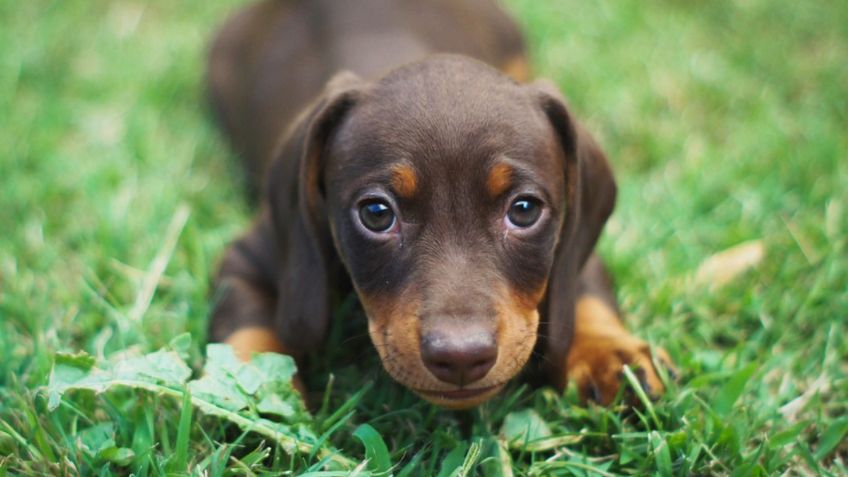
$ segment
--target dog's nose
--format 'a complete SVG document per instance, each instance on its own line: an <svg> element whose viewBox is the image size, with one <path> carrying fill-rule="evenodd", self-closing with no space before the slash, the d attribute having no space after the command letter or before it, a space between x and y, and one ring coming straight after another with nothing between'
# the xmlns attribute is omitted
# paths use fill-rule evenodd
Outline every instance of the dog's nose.
<svg viewBox="0 0 848 477"><path fill-rule="evenodd" d="M492 333L484 332L468 334L456 333L452 335L433 331L423 336L421 343L421 353L424 364L432 374L442 381L461 386L470 384L483 378L495 363L498 351L495 338Z"/></svg>

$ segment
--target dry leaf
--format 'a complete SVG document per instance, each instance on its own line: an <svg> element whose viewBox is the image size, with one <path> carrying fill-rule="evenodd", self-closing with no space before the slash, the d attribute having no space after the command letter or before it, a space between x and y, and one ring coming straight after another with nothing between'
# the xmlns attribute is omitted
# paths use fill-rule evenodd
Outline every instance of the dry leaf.
<svg viewBox="0 0 848 477"><path fill-rule="evenodd" d="M761 262L765 254L765 248L761 239L739 244L711 256L702 262L695 275L695 284L708 285L717 288L729 282L744 272L752 268Z"/></svg>

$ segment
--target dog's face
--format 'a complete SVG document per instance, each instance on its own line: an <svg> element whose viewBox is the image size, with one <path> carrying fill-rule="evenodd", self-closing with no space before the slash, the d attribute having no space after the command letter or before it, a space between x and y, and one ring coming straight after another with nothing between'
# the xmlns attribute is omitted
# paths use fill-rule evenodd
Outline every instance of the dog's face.
<svg viewBox="0 0 848 477"><path fill-rule="evenodd" d="M451 65L449 60L410 65L367 87L329 136L322 160L320 181L333 242L368 316L370 336L390 376L430 401L451 408L468 408L488 399L523 368L534 348L539 324L539 305L544 296L566 212L566 171L562 143L530 87L517 84L482 65Z"/></svg>

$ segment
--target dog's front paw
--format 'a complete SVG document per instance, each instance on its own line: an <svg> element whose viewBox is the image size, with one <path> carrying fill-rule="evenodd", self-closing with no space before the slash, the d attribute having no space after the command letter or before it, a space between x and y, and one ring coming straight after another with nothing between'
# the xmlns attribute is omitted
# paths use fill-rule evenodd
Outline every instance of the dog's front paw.
<svg viewBox="0 0 848 477"><path fill-rule="evenodd" d="M591 400L607 406L612 403L625 380L623 365L628 365L633 370L645 392L653 399L664 393L665 387L652 360L651 347L645 342L621 329L616 331L608 330L590 334L583 333L576 336L568 355L566 371L568 378L575 382L582 400ZM668 369L670 376L675 374L671 359L662 348L655 348L656 359Z"/></svg>

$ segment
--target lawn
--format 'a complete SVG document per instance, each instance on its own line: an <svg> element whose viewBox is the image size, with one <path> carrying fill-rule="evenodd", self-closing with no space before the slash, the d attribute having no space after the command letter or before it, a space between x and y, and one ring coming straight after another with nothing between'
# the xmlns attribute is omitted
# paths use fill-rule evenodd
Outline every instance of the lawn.
<svg viewBox="0 0 848 477"><path fill-rule="evenodd" d="M470 413L445 412L424 403L386 377L364 333L364 322L349 299L342 307L326 353L314 358L306 373L320 408L311 417L285 400L275 401L290 426L256 417L261 393L246 397L245 409L223 412L213 405L231 379L225 350L216 349L204 385L183 386L190 369L198 379L206 359L205 333L212 273L223 248L252 220L234 159L211 120L203 95L204 54L211 33L238 1L0 0L0 471L5 475L297 475L347 475L343 467L377 475L389 468L402 475L848 475L848 27L848 2L827 0L765 0L689 2L670 0L563 1L511 0L509 5L526 29L536 74L554 79L608 152L617 171L621 199L599 247L617 277L617 291L630 329L669 350L681 373L663 398L634 410L581 405L572 389L564 395L516 384L500 397ZM82 377L91 365L135 378L104 393L58 389L55 383ZM704 263L733 264L722 252L741 243L765 253L718 286ZM265 387L290 397L288 386L261 373L288 364L270 357L252 370ZM138 378L152 367L164 372L159 378ZM302 445L292 452L293 435Z"/></svg>

